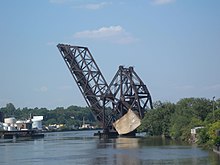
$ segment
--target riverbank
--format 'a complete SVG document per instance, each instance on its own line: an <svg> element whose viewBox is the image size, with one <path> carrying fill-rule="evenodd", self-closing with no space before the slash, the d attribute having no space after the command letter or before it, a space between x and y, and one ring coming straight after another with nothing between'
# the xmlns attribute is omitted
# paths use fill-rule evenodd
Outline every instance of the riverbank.
<svg viewBox="0 0 220 165"><path fill-rule="evenodd" d="M220 155L220 151L214 148L213 147L213 152L214 152Z"/></svg>
<svg viewBox="0 0 220 165"><path fill-rule="evenodd" d="M219 146L215 146L213 149L213 153L214 152L220 155L220 147Z"/></svg>

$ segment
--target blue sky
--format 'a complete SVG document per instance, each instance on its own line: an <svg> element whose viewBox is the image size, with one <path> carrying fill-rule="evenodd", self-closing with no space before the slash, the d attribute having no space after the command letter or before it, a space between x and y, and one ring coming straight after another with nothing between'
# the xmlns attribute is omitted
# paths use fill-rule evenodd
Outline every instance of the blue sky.
<svg viewBox="0 0 220 165"><path fill-rule="evenodd" d="M140 0L136 1L132 0L114 0L110 1L94 0L24 0L20 1L6 0L2 0L0 7L0 96L0 107L4 106L11 101L17 107L45 107L51 109L58 107L67 107L71 105L86 106L86 103L56 47L57 43L66 43L74 45L88 46L108 84L118 69L118 65L130 66L134 66L135 70L148 87L154 101L160 100L164 101L177 102L179 99L187 97L203 97L211 100L214 95L218 99L220 95L220 0Z"/></svg>

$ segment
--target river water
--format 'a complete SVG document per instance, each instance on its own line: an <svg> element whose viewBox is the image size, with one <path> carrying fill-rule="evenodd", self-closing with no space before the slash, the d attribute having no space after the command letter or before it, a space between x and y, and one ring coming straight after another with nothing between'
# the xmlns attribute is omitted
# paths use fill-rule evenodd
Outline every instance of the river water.
<svg viewBox="0 0 220 165"><path fill-rule="evenodd" d="M203 150L194 146L178 143L171 140L167 140L160 138L138 136L134 138L125 138L125 137L106 139L101 139L93 136L94 131L73 131L71 132L61 132L45 133L45 137L40 139L12 140L6 140L0 139L0 165L146 165L163 165L161 164L169 165L173 164L178 165L220 165L220 156L211 151Z"/></svg>

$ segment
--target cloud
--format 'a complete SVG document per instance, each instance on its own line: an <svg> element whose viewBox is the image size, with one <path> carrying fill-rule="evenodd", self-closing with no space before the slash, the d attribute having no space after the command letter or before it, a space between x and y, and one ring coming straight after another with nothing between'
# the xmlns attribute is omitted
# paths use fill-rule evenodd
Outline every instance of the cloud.
<svg viewBox="0 0 220 165"><path fill-rule="evenodd" d="M46 45L51 46L56 46L58 44L52 41L50 41L46 43Z"/></svg>
<svg viewBox="0 0 220 165"><path fill-rule="evenodd" d="M119 25L118 26L102 27L98 29L92 30L87 30L75 33L74 36L74 38L92 39L98 39L107 40L115 43L126 44L132 43L138 40L134 38L128 33Z"/></svg>
<svg viewBox="0 0 220 165"><path fill-rule="evenodd" d="M71 4L73 7L74 8L86 9L91 10L96 10L104 8L104 7L112 4L111 2L107 2L93 3L86 3L82 1L78 0L49 0L50 3L55 4Z"/></svg>
<svg viewBox="0 0 220 165"><path fill-rule="evenodd" d="M121 26L111 26L109 27L102 27L96 30L88 30L80 32L75 33L74 37L75 36L77 38L106 38L116 36L121 34L125 31L124 30Z"/></svg>
<svg viewBox="0 0 220 165"><path fill-rule="evenodd" d="M47 92L48 90L49 89L45 86L41 86L43 87L40 87L40 92Z"/></svg>
<svg viewBox="0 0 220 165"><path fill-rule="evenodd" d="M59 4L64 4L65 3L73 1L71 0L49 0L50 3Z"/></svg>
<svg viewBox="0 0 220 165"><path fill-rule="evenodd" d="M77 8L83 8L91 10L96 10L104 8L106 6L111 5L111 3L109 2L103 2L99 3L92 3L78 6Z"/></svg>
<svg viewBox="0 0 220 165"><path fill-rule="evenodd" d="M36 88L35 91L38 92L43 92L43 93L48 91L48 87L44 86L39 87L41 88Z"/></svg>
<svg viewBox="0 0 220 165"><path fill-rule="evenodd" d="M162 5L172 3L176 1L177 0L153 0L152 4L153 3L155 5Z"/></svg>

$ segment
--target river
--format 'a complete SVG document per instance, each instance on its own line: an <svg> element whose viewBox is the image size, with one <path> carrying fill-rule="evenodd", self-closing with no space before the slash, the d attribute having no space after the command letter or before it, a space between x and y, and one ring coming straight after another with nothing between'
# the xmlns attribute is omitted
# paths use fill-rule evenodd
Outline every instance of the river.
<svg viewBox="0 0 220 165"><path fill-rule="evenodd" d="M69 132L61 132L45 133L45 137L40 139L12 140L6 140L0 139L0 165L74 165L146 165L173 165L171 164L180 165L220 165L220 156L211 151L199 149L198 147L185 144L178 143L171 140L168 140L157 137L148 137L138 136L134 138L125 138L125 137L106 139L101 139L93 136L94 131L73 131Z"/></svg>

